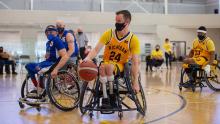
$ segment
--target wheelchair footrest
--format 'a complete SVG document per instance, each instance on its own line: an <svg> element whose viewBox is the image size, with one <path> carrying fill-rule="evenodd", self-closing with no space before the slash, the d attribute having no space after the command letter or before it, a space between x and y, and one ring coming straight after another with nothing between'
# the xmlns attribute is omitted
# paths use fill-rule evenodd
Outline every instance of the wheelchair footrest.
<svg viewBox="0 0 220 124"><path fill-rule="evenodd" d="M116 111L107 111L103 110L99 112L101 112L101 114L112 114Z"/></svg>

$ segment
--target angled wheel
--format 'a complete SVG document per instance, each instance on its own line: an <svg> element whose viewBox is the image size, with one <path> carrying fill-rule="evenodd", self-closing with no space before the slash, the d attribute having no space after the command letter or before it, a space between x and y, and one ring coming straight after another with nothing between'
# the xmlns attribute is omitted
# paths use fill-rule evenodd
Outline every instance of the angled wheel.
<svg viewBox="0 0 220 124"><path fill-rule="evenodd" d="M64 71L60 71L55 79L51 79L51 78L49 75L47 82L46 90L49 98L52 103L53 104L59 109L65 111L70 111L77 107L79 101L80 89L78 83L76 79L70 72Z"/></svg>
<svg viewBox="0 0 220 124"><path fill-rule="evenodd" d="M79 106L81 113L84 114L87 112L87 108L86 110L85 107L91 107L92 105L93 99L94 101L95 90L96 84L96 80L89 82L83 82L81 89L80 97Z"/></svg>
<svg viewBox="0 0 220 124"><path fill-rule="evenodd" d="M139 112L144 116L145 116L146 110L147 109L146 100L143 88L141 84L141 78L139 73L138 81L140 89L140 92L139 93L135 93L133 89L132 88L131 84L131 80L127 78L125 79L126 81L127 87L129 91L131 94L133 101L134 101L137 108L138 113Z"/></svg>
<svg viewBox="0 0 220 124"><path fill-rule="evenodd" d="M29 101L29 102L25 104L35 107L39 104L37 104L35 103L36 99L37 98L30 98L26 96L29 96L27 95L31 93L29 92L35 88L35 87L32 82L29 76L27 75L25 79L22 84L21 89L21 98L22 98ZM43 94L44 96L45 92L44 90L42 94Z"/></svg>
<svg viewBox="0 0 220 124"><path fill-rule="evenodd" d="M217 66L214 70L211 70L210 74L207 75L204 71L205 74L204 74L206 82L209 88L210 88L215 91L220 91L220 70Z"/></svg>

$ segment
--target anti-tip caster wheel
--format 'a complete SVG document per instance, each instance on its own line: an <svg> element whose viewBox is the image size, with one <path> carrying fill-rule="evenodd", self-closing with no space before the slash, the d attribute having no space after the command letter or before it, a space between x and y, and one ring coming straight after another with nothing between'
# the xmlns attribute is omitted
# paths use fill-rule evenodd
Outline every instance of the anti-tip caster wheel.
<svg viewBox="0 0 220 124"><path fill-rule="evenodd" d="M120 112L119 111L118 116L120 119L121 120L123 116L123 114L124 113Z"/></svg>
<svg viewBox="0 0 220 124"><path fill-rule="evenodd" d="M22 102L19 102L19 105L22 110L25 106Z"/></svg>

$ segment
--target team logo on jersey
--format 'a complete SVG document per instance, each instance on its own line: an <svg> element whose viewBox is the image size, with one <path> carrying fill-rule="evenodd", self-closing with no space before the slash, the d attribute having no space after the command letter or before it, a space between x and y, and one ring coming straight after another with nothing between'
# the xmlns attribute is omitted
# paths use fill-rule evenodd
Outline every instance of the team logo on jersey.
<svg viewBox="0 0 220 124"><path fill-rule="evenodd" d="M124 43L128 44L128 41L126 40L125 39Z"/></svg>
<svg viewBox="0 0 220 124"><path fill-rule="evenodd" d="M51 41L50 44L51 48L53 45L53 41Z"/></svg>

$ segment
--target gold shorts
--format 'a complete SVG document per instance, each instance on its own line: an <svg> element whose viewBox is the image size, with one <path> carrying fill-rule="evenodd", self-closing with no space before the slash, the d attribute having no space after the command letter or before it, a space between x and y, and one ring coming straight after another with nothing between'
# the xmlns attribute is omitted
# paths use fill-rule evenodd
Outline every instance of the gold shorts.
<svg viewBox="0 0 220 124"><path fill-rule="evenodd" d="M123 72L124 68L124 64L119 63L111 61L104 61L104 64L110 64L114 65L114 72L115 72L119 71L117 70L118 68L120 72Z"/></svg>
<svg viewBox="0 0 220 124"><path fill-rule="evenodd" d="M196 57L198 58L194 58L192 59L196 62L195 63L201 66L205 66L207 64L207 60L203 57Z"/></svg>
<svg viewBox="0 0 220 124"><path fill-rule="evenodd" d="M196 57L198 58L193 58L194 62L199 65L203 67L206 65L208 61L206 61L208 60L203 57ZM185 68L189 68L188 65L189 64L183 64L182 67Z"/></svg>

